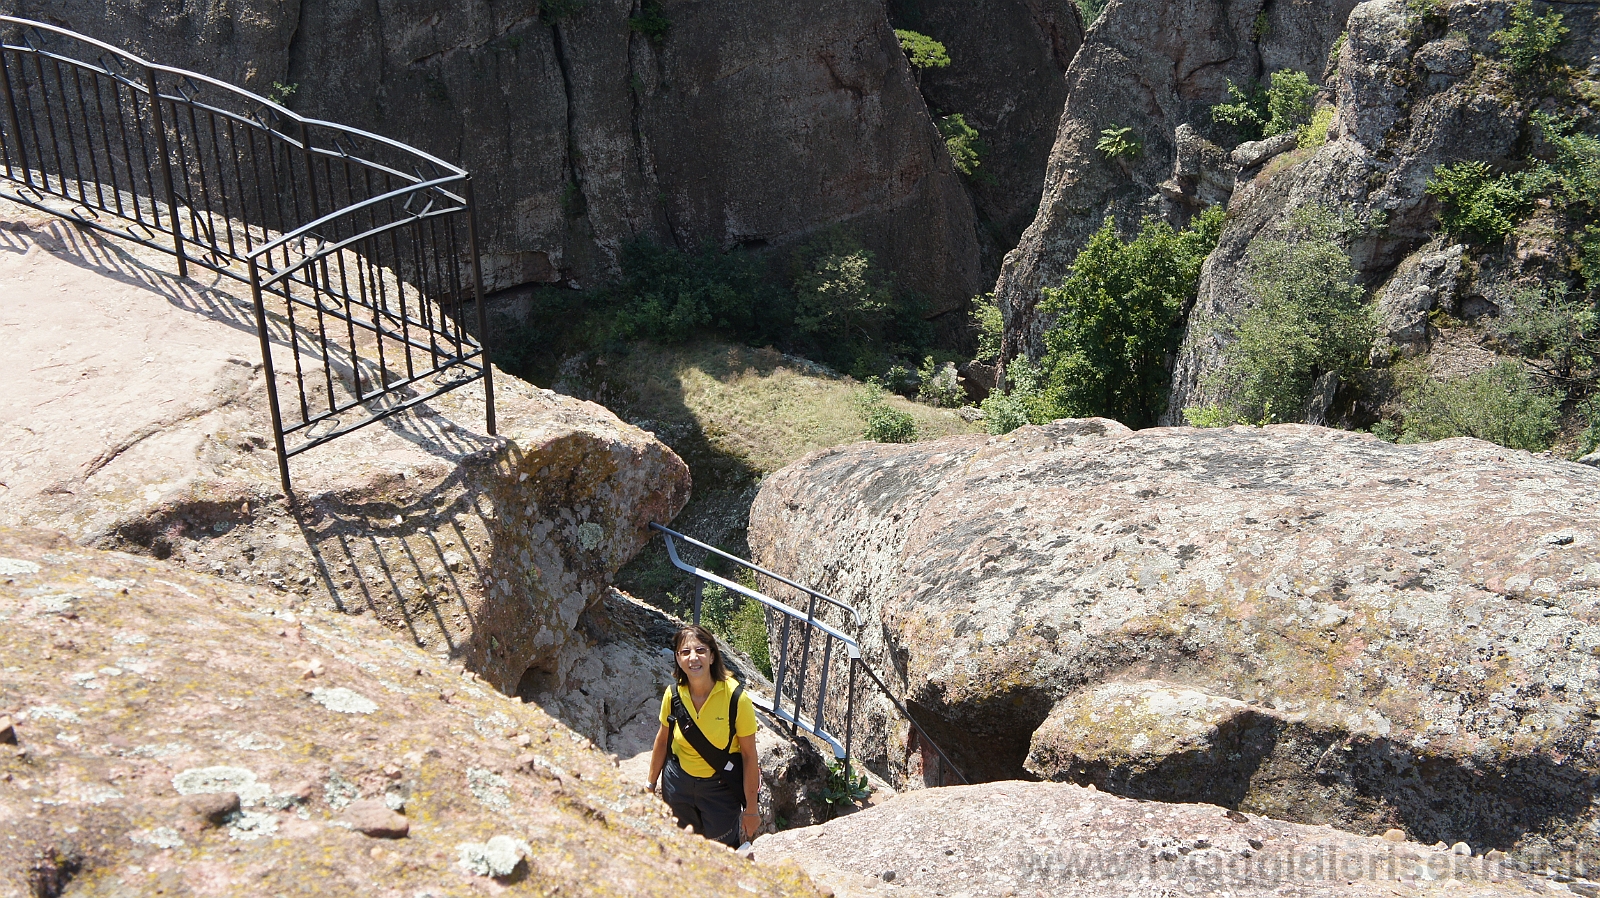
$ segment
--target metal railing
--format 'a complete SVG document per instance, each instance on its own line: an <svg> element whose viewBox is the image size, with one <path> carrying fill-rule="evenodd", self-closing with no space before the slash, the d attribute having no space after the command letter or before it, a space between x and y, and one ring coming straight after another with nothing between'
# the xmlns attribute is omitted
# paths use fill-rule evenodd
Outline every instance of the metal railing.
<svg viewBox="0 0 1600 898"><path fill-rule="evenodd" d="M760 604L781 617L773 673L773 694L770 699L751 691L753 703L768 714L790 727L791 736L802 730L827 744L841 764L852 759L857 705L857 672L862 672L916 733L918 744L932 749L941 768L934 779L942 784L946 770L964 785L968 780L893 694L876 671L862 659L859 640L819 617L818 603L833 607L849 617L849 626L859 632L864 620L854 607L734 555L653 522L649 526L662 535L670 562L677 568ZM679 541L798 591L808 598L804 611L703 568L684 561L677 550ZM830 674L839 659L835 654L836 643L844 655L848 681L843 699L835 698L843 726L843 742L839 739L838 723L828 724ZM814 666L817 670L816 685L808 692L808 675ZM698 593L693 608L693 621L699 624L700 602ZM791 640L791 626L801 628L795 638ZM791 656L791 646L798 640L798 648Z"/></svg>
<svg viewBox="0 0 1600 898"><path fill-rule="evenodd" d="M265 371L281 480L290 491L288 458L468 383L484 380L487 432L495 433L491 368L481 342L465 329L465 305L475 304L479 335L486 327L472 185L468 172L399 142L334 123L302 117L270 100L200 74L149 62L83 35L40 22L0 15L0 124L0 196L174 256L181 277L194 266L250 285Z"/></svg>

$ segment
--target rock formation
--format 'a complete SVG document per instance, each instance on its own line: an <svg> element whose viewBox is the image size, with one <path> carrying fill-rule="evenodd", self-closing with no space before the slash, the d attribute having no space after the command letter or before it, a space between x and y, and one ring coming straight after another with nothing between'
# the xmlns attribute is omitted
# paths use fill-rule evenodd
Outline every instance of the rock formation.
<svg viewBox="0 0 1600 898"><path fill-rule="evenodd" d="M1023 429L1003 438L953 438L908 446L862 445L819 453L766 478L751 513L750 542L756 561L856 605L868 619L862 633L868 656L970 779L1037 776L1096 785L1141 797L1219 802L1249 812L1373 833L1397 826L1422 842L1455 841L1512 852L1530 864L1596 856L1594 786L1600 779L1593 719L1600 672L1591 650L1600 643L1600 471L1466 439L1400 447L1360 434L1300 425L1130 431L1113 422L1092 418Z"/></svg>
<svg viewBox="0 0 1600 898"><path fill-rule="evenodd" d="M1255 302L1241 273L1250 246L1257 240L1280 239L1296 213L1312 205L1336 210L1356 226L1341 239L1363 283L1372 288L1381 323L1373 360L1424 354L1430 349L1430 312L1468 320L1497 308L1492 295L1505 302L1504 283L1526 277L1542 281L1567 275L1566 250L1547 244L1562 224L1551 221L1540 235L1514 237L1502 251L1480 250L1463 262L1463 248L1437 232L1438 203L1423 190L1438 166L1465 159L1483 161L1498 171L1526 152L1527 117L1539 102L1490 61L1497 49L1490 35L1505 26L1512 3L1481 0L1442 5L1426 17L1399 0L1370 0L1350 13L1347 37L1330 63L1329 91L1336 115L1326 144L1294 151L1266 166L1243 172L1229 203L1229 222L1204 270L1174 374L1165 423L1181 423L1183 409L1212 402L1204 378L1218 363L1222 342L1216 323L1245 313ZM1593 64L1600 38L1594 16L1568 15L1573 32L1557 52L1577 69Z"/></svg>
<svg viewBox="0 0 1600 898"><path fill-rule="evenodd" d="M920 72L918 84L934 115L960 114L978 132L987 150L974 177L964 179L977 209L986 270L991 276L1037 212L1047 162L1066 95L1065 73L1082 42L1084 26L1077 6L1069 0L986 0L976 3L947 0L891 0L888 13L894 25L927 34L946 45L952 64Z"/></svg>
<svg viewBox="0 0 1600 898"><path fill-rule="evenodd" d="M1129 896L1159 894L1222 894L1248 896L1530 895L1551 893L1546 881L1517 873L1495 857L1472 856L1470 845L1430 847L1281 822L1197 804L1154 804L1107 795L1091 788L1045 783L1006 782L908 793L880 806L815 828L763 836L753 845L756 860L793 859L841 898L889 895L916 898L949 895L1036 896ZM1569 888L1581 895L1594 884L1574 882Z"/></svg>
<svg viewBox="0 0 1600 898"><path fill-rule="evenodd" d="M1006 356L1041 354L1044 322L1034 310L1042 287L1056 285L1088 237L1111 215L1124 230L1136 230L1141 217L1165 212L1161 189L1185 158L1180 125L1209 126L1209 106L1227 99L1228 82L1244 85L1287 67L1321 77L1329 48L1343 28L1355 0L1297 0L1285 4L1243 0L1217 4L1177 0L1161 3L1113 0L1086 38L1067 73L1067 99L1048 165L1038 214L1015 249L1007 257L995 292L1006 321ZM1142 147L1134 158L1112 159L1095 148L1103 129L1126 127ZM1173 215L1183 220L1191 209L1180 208Z"/></svg>
<svg viewBox="0 0 1600 898"><path fill-rule="evenodd" d="M649 539L648 522L671 519L688 499L689 472L665 445L600 408L497 375L500 438L483 437L483 392L475 386L447 394L410 415L370 426L292 460L298 502L286 502L278 482L254 321L247 299L168 276L161 267L60 223L35 217L5 230L0 265L8 290L0 321L11 340L11 377L0 400L0 524L55 527L80 544L133 551L351 612L374 612L409 642L459 658L503 692L515 694L522 679L564 678L574 656L563 651L584 611L600 604L612 575Z"/></svg>
<svg viewBox="0 0 1600 898"><path fill-rule="evenodd" d="M0 796L0 895L135 894L408 895L593 894L598 884L619 895L719 894L816 895L816 891L794 867L751 864L709 841L677 831L664 804L618 773L612 760L539 708L501 696L480 679L394 638L370 619L305 608L290 613L275 590L198 575L152 559L85 549L58 535L0 530L0 615L7 632L0 679Z"/></svg>
<svg viewBox="0 0 1600 898"><path fill-rule="evenodd" d="M0 10L65 25L159 62L200 71L265 95L277 92L295 111L391 136L460 164L474 173L490 288L558 281L592 286L614 273L620 247L641 236L681 248L791 246L835 225L848 227L937 312L958 308L981 287L973 211L915 86L880 4L869 0L639 4L633 0L529 0L507 4L370 4L332 0L212 2L157 9L127 2L6 0Z"/></svg>

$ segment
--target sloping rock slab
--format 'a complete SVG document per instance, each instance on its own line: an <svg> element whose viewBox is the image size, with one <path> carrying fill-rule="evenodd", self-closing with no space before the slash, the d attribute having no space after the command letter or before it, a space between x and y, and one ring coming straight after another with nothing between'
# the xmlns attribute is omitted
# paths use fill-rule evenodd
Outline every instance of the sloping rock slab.
<svg viewBox="0 0 1600 898"><path fill-rule="evenodd" d="M823 825L764 836L753 845L757 860L793 859L842 898L858 895L935 896L1083 896L1217 894L1237 896L1372 896L1448 894L1465 896L1567 894L1566 890L1518 873L1494 859L1453 854L1448 850L1241 815L1205 804L1157 804L1116 797L1084 787L1011 781L909 792L883 805Z"/></svg>
<svg viewBox="0 0 1600 898"><path fill-rule="evenodd" d="M1137 782L1139 796L1236 802L1242 810L1373 833L1399 826L1419 839L1519 851L1531 863L1600 851L1590 826L1600 774L1600 663L1600 471L1468 439L1400 447L1360 434L1302 425L1130 431L1115 422L1086 418L1023 429L1001 438L956 438L904 446L863 444L816 454L767 478L751 512L750 541L757 562L854 604L863 612L865 651L970 779L1021 778L1031 748L1034 775L1119 787ZM1214 710L1187 749L1180 726L1096 734L1101 725L1074 721L1082 710L1112 711L1092 690L1142 680L1203 694L1183 705ZM1140 776L1160 768L1183 776Z"/></svg>
<svg viewBox="0 0 1600 898"><path fill-rule="evenodd" d="M689 470L664 444L597 405L564 397L495 372L499 437L484 435L484 391L473 384L291 459L296 502L286 500L278 480L252 307L229 280L184 281L170 275L171 259L86 234L57 220L2 208L15 221L0 233L0 274L8 287L0 321L11 348L0 403L0 526L44 526L62 530L80 544L143 553L350 612L372 611L416 645L458 656L508 694L528 675L564 678L563 653L582 613L600 602L612 575L650 539L649 522L671 520L689 498ZM292 402L294 386L280 382L280 395Z"/></svg>
<svg viewBox="0 0 1600 898"><path fill-rule="evenodd" d="M623 779L609 758L538 708L497 694L480 679L401 643L369 619L319 612L285 613L271 594L133 556L85 550L58 536L0 529L0 621L7 635L0 663L0 714L16 721L17 746L0 745L0 895L475 895L488 894L641 895L713 894L816 895L798 870L751 864L718 845L675 829L665 805ZM404 837L369 839L351 813L404 813ZM213 821L182 797L218 795Z"/></svg>

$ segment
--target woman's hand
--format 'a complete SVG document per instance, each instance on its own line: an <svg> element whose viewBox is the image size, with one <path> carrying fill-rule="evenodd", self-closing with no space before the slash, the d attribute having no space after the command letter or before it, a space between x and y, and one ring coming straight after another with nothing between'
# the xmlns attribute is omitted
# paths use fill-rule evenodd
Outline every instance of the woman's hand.
<svg viewBox="0 0 1600 898"><path fill-rule="evenodd" d="M760 828L761 822L759 813L752 811L745 811L741 817L741 828L744 841L751 841L755 836L758 829Z"/></svg>

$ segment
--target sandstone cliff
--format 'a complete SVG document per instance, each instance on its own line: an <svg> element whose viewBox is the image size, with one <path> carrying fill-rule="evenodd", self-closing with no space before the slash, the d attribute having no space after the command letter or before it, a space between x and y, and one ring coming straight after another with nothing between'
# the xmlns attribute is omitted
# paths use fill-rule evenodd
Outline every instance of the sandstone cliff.
<svg viewBox="0 0 1600 898"><path fill-rule="evenodd" d="M1600 600L1600 471L1466 439L1400 447L1363 435L1301 425L1132 431L1091 418L1022 429L1005 438L953 438L910 446L863 445L818 453L767 478L751 512L750 543L757 561L860 607L867 653L971 779L1035 776L1096 785L1138 797L1211 802L1284 819L1373 833L1397 826L1418 839L1509 851L1533 865L1557 854L1567 866L1595 856L1596 710L1596 602Z"/></svg>
<svg viewBox="0 0 1600 898"><path fill-rule="evenodd" d="M1046 173L1038 215L1005 262L995 292L1006 321L1006 357L1039 355L1044 323L1035 311L1043 287L1059 284L1077 251L1110 214L1124 231L1136 229L1140 218L1164 212L1160 186L1171 177L1180 155L1176 130L1180 125L1205 121L1210 106L1227 99L1227 83L1245 84L1287 67L1320 78L1329 48L1341 31L1355 0L1298 0L1269 3L1253 0L1218 3L1112 1L1088 35L1067 73L1067 97ZM1112 159L1094 149L1102 129L1128 127L1143 149L1134 159Z"/></svg>
<svg viewBox="0 0 1600 898"><path fill-rule="evenodd" d="M82 549L58 535L0 530L0 615L7 632L0 693L0 896L490 894L677 895L690 888L707 894L816 895L798 869L750 863L719 846L676 829L664 804L618 774L613 761L539 708L499 695L480 679L402 642L370 620L309 608L289 613L271 589L231 583L144 558Z"/></svg>
<svg viewBox="0 0 1600 898"><path fill-rule="evenodd" d="M74 0L6 0L0 10L62 24L161 62L201 71L265 95L291 86L286 102L296 111L382 133L459 163L474 173L490 288L557 280L591 287L615 272L619 247L640 236L683 248L790 246L836 224L849 228L937 312L956 309L982 287L972 207L920 97L880 4L871 0L777 3L608 0L528 0L509 4L365 3L330 0L211 2L173 6Z"/></svg>

